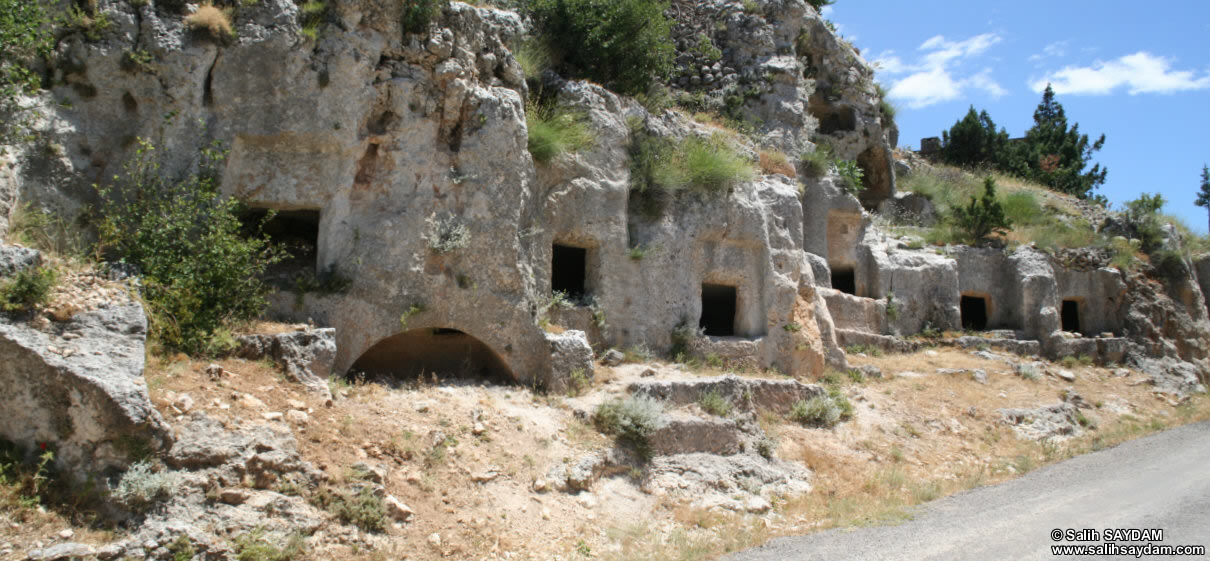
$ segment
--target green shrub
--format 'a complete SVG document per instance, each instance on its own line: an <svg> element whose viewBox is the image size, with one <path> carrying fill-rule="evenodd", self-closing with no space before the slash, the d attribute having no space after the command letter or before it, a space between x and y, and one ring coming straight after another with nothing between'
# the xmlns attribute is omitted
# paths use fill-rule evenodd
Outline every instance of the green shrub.
<svg viewBox="0 0 1210 561"><path fill-rule="evenodd" d="M51 291L57 280L59 274L52 268L37 267L20 271L11 279L0 285L0 306L4 311L18 313L25 313L44 305L49 301Z"/></svg>
<svg viewBox="0 0 1210 561"><path fill-rule="evenodd" d="M665 78L671 69L675 50L671 37L671 23L664 14L669 4L663 0L530 0L529 9L542 35L561 61L563 69L573 76L587 78L605 85L621 93L634 95L647 92L654 78Z"/></svg>
<svg viewBox="0 0 1210 561"><path fill-rule="evenodd" d="M377 496L370 488L364 488L356 493L348 491L337 491L327 487L322 487L310 498L311 502L335 515L342 523L353 525L367 532L382 532L386 527L387 518L385 506L381 497ZM444 446L439 446L440 450L444 451Z"/></svg>
<svg viewBox="0 0 1210 561"><path fill-rule="evenodd" d="M544 107L532 103L527 109L526 117L528 133L528 148L535 161L542 164L548 163L561 154L577 152L592 145L592 137L586 125L582 114L564 109L551 106Z"/></svg>
<svg viewBox="0 0 1210 561"><path fill-rule="evenodd" d="M828 395L820 395L807 400L800 400L793 404L790 414L790 419L804 425L828 428L832 427L852 415L852 407L848 400L838 393L839 399L830 391Z"/></svg>
<svg viewBox="0 0 1210 561"><path fill-rule="evenodd" d="M1166 202L1160 193L1153 194L1143 193L1136 199L1126 203L1123 215L1136 238L1140 240L1141 244L1140 249L1144 252L1149 254L1160 248L1163 244L1164 238L1163 225L1159 217L1159 211Z"/></svg>
<svg viewBox="0 0 1210 561"><path fill-rule="evenodd" d="M124 174L108 187L99 187L99 253L138 267L142 280L142 293L149 311L152 336L165 348L187 352L201 352L218 329L257 317L265 307L268 288L261 278L268 266L281 260L284 253L265 236L259 235L260 224L255 226L253 235L244 235L239 216L242 207L238 201L220 196L216 167L226 155L217 145L203 151L200 171L179 179L166 178L153 158L154 147L142 139L133 159L124 165Z"/></svg>
<svg viewBox="0 0 1210 561"><path fill-rule="evenodd" d="M732 412L733 407L731 402L717 390L711 390L700 395L698 403L702 410L710 414L722 417L728 416Z"/></svg>
<svg viewBox="0 0 1210 561"><path fill-rule="evenodd" d="M239 536L235 540L236 560L241 561L290 561L304 558L306 551L305 543L301 534L294 533L287 537L285 546L278 546L268 540L262 529L257 529Z"/></svg>
<svg viewBox="0 0 1210 561"><path fill-rule="evenodd" d="M613 434L630 443L645 457L650 453L648 439L651 434L665 425L663 403L651 398L642 396L629 396L625 398L616 399L600 404L594 412L594 422L599 430L607 434Z"/></svg>
<svg viewBox="0 0 1210 561"><path fill-rule="evenodd" d="M1186 263L1181 253L1174 250L1162 249L1154 252L1149 256L1151 264L1156 274L1159 278L1171 281L1176 281L1189 276L1189 271Z"/></svg>
<svg viewBox="0 0 1210 561"><path fill-rule="evenodd" d="M987 239L991 234L1005 231L1012 226L995 194L995 180L989 176L984 181L984 193L982 199L971 197L969 207L955 207L952 211L952 219L957 227L965 234L968 241L976 244Z"/></svg>
<svg viewBox="0 0 1210 561"><path fill-rule="evenodd" d="M864 175L864 171L856 161L850 160L837 160L833 163L841 180L840 186L846 191L856 196L864 187L863 181Z"/></svg>
<svg viewBox="0 0 1210 561"><path fill-rule="evenodd" d="M818 143L813 151L803 153L800 157L800 172L803 177L811 179L819 179L825 176L831 168L833 159L830 146L824 143Z"/></svg>
<svg viewBox="0 0 1210 561"><path fill-rule="evenodd" d="M416 34L426 32L431 22L440 15L442 11L448 4L448 0L402 0L403 6L402 18L401 22L404 32Z"/></svg>

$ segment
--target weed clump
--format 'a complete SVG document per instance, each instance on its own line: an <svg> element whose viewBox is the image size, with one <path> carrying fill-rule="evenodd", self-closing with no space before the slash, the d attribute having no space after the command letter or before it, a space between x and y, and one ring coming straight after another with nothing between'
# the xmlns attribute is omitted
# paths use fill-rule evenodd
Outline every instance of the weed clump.
<svg viewBox="0 0 1210 561"><path fill-rule="evenodd" d="M367 532L379 533L385 530L387 520L385 506L381 497L377 497L370 488L364 488L355 493L348 491L336 491L326 487L321 487L311 498L312 503L334 514L342 523L353 525Z"/></svg>
<svg viewBox="0 0 1210 561"><path fill-rule="evenodd" d="M829 428L844 420L851 419L853 412L853 406L838 388L830 388L827 394L796 402L791 408L790 419L803 425Z"/></svg>
<svg viewBox="0 0 1210 561"><path fill-rule="evenodd" d="M727 417L731 413L733 406L730 400L724 396L717 390L711 390L701 394L699 398L698 403L702 410L710 414L722 417Z"/></svg>
<svg viewBox="0 0 1210 561"><path fill-rule="evenodd" d="M301 534L294 533L287 537L284 545L280 546L273 543L265 536L263 529L257 529L239 536L235 540L236 560L241 561L290 561L303 558L306 553L305 543Z"/></svg>
<svg viewBox="0 0 1210 561"><path fill-rule="evenodd" d="M528 148L535 161L542 164L548 163L563 153L574 153L592 146L592 138L585 124L583 115L560 108L531 104L527 109L526 116L528 135Z"/></svg>
<svg viewBox="0 0 1210 561"><path fill-rule="evenodd" d="M215 6L209 2L204 2L193 14L187 15L184 21L187 28L195 32L204 32L214 39L226 39L233 35L229 12Z"/></svg>
<svg viewBox="0 0 1210 561"><path fill-rule="evenodd" d="M663 403L651 398L642 396L630 396L603 403L598 406L594 414L594 422L601 432L615 435L633 445L644 457L649 454L649 436L665 425Z"/></svg>
<svg viewBox="0 0 1210 561"><path fill-rule="evenodd" d="M0 285L0 308L7 312L16 313L27 313L48 303L51 291L58 279L58 273L52 268L37 267L20 271L9 280Z"/></svg>
<svg viewBox="0 0 1210 561"><path fill-rule="evenodd" d="M152 463L147 461L140 461L131 465L112 492L112 496L121 503L137 511L145 510L150 506L168 496L177 485L178 478L175 473L165 470L157 471Z"/></svg>

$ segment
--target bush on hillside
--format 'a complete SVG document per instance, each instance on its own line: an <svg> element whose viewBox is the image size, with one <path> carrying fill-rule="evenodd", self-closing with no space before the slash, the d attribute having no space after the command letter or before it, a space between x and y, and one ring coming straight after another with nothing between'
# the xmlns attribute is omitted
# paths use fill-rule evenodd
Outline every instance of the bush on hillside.
<svg viewBox="0 0 1210 561"><path fill-rule="evenodd" d="M1153 194L1143 193L1136 199L1126 203L1123 215L1135 238L1141 241L1140 249L1144 252L1149 254L1161 248L1164 240L1163 226L1159 214L1160 210L1166 202L1160 193Z"/></svg>
<svg viewBox="0 0 1210 561"><path fill-rule="evenodd" d="M448 4L448 0L403 0L402 26L405 33L422 33L427 31L430 23L439 16L441 12Z"/></svg>
<svg viewBox="0 0 1210 561"><path fill-rule="evenodd" d="M203 352L214 335L229 324L254 319L264 310L268 288L261 279L267 267L283 258L283 252L259 233L259 224L253 235L244 236L239 218L240 202L220 195L216 168L226 154L216 146L203 150L200 171L177 179L166 177L154 159L154 146L141 139L139 148L112 185L99 188L99 251L107 257L134 265L142 276L142 293L149 310L153 338L168 349L194 353Z"/></svg>
<svg viewBox="0 0 1210 561"><path fill-rule="evenodd" d="M671 24L664 14L669 5L663 0L531 0L529 9L540 32L564 71L573 76L585 78L601 83L621 93L632 95L647 92L655 78L665 78L671 70L675 50L671 35Z"/></svg>
<svg viewBox="0 0 1210 561"><path fill-rule="evenodd" d="M981 200L971 196L969 205L965 207L955 207L952 211L952 219L955 224L966 236L971 243L977 244L988 239L994 233L1003 232L1009 229L1012 222L1006 217L1001 203L997 200L995 190L995 180L989 176L984 181L984 192Z"/></svg>
<svg viewBox="0 0 1210 561"><path fill-rule="evenodd" d="M20 271L9 280L0 285L0 308L7 312L20 313L25 313L45 304L49 301L51 292L58 278L57 272L50 268L37 267Z"/></svg>

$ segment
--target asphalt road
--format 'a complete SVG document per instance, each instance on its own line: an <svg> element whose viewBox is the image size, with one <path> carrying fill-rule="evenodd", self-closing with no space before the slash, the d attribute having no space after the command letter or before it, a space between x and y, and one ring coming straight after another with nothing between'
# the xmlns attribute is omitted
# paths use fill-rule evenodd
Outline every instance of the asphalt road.
<svg viewBox="0 0 1210 561"><path fill-rule="evenodd" d="M728 561L884 560L907 561L927 560L1130 559L1134 556L1090 557L1052 556L1052 544L1094 545L1115 539L1086 542L1052 541L1051 531L1114 528L1163 529L1163 545L1200 545L1210 548L1210 421L1167 431L1043 468L1006 483L980 488L933 502L916 510L913 519L900 525L836 530L775 540L766 545L723 558ZM1143 555L1141 559L1210 559L1210 556L1172 557Z"/></svg>

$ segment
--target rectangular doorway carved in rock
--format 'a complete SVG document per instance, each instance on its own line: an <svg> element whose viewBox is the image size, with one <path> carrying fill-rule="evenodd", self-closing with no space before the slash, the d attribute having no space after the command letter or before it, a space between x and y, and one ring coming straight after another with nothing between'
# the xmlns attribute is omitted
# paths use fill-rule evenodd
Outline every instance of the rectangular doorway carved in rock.
<svg viewBox="0 0 1210 561"><path fill-rule="evenodd" d="M988 325L988 303L986 298L979 296L972 296L962 295L960 302L960 309L962 326L964 330L982 331L986 330Z"/></svg>
<svg viewBox="0 0 1210 561"><path fill-rule="evenodd" d="M851 295L856 295L856 283L855 272L853 268L833 268L831 274L831 280L832 288Z"/></svg>
<svg viewBox="0 0 1210 561"><path fill-rule="evenodd" d="M699 322L699 326L704 329L705 334L711 336L735 336L735 328L737 308L737 292L736 287L732 286L712 284L703 284L701 292L701 316Z"/></svg>
<svg viewBox="0 0 1210 561"><path fill-rule="evenodd" d="M316 276L318 272L320 213L319 209L274 210L262 207L253 207L242 213L241 220L247 233L255 234L258 228L275 243L285 248L288 253L288 257L271 268L266 275L269 281L275 284L286 283L286 288L300 275Z"/></svg>
<svg viewBox="0 0 1210 561"><path fill-rule="evenodd" d="M1066 332L1077 333L1081 332L1079 302L1076 300L1063 300L1061 307L1061 329Z"/></svg>
<svg viewBox="0 0 1210 561"><path fill-rule="evenodd" d="M586 283L587 279L588 250L584 248L555 244L552 251L551 274L551 292L562 292L573 301L583 301L588 294Z"/></svg>

